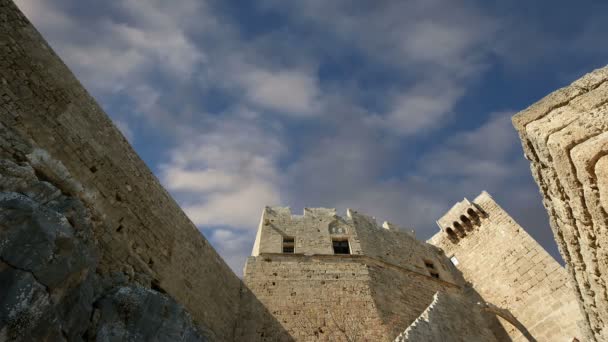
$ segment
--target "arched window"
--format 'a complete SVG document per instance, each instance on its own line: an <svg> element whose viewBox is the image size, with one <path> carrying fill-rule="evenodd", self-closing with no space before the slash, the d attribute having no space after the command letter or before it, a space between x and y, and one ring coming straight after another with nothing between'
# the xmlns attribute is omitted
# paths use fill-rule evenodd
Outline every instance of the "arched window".
<svg viewBox="0 0 608 342"><path fill-rule="evenodd" d="M452 228L451 227L447 227L445 230L448 235L449 239L453 241L459 240L456 234Z"/></svg>
<svg viewBox="0 0 608 342"><path fill-rule="evenodd" d="M464 215L461 215L460 218L463 223L464 227L468 230L472 230L473 228L472 222Z"/></svg>
<svg viewBox="0 0 608 342"><path fill-rule="evenodd" d="M459 236L460 237L464 237L465 235L465 231L461 224L457 222L454 222L453 225L456 231L456 232Z"/></svg>
<svg viewBox="0 0 608 342"><path fill-rule="evenodd" d="M476 211L471 208L470 207L467 211L467 213L471 218L474 222L479 222L480 220L480 218Z"/></svg>

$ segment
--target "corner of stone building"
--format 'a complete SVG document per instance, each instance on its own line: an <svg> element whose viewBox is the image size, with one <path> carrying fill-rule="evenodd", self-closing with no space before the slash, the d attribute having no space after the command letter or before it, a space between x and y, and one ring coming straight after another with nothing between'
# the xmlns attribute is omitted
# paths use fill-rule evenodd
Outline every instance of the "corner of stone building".
<svg viewBox="0 0 608 342"><path fill-rule="evenodd" d="M260 248L262 233L263 228L266 223L268 219L268 217L267 216L270 208L266 206L263 210L262 213L255 240L251 255L254 256L258 256L260 252Z"/></svg>
<svg viewBox="0 0 608 342"><path fill-rule="evenodd" d="M566 271L495 201L489 193L483 191L473 202L463 201L458 203L442 218L444 223L454 220L449 228L455 231L461 227L466 229L453 236L448 235L449 230L445 228L428 241L443 249L448 257L450 257L471 287L484 301L508 310L513 315L514 320L502 322L505 329L514 340L529 335L538 340L552 340L582 336L577 324L583 318L576 302L574 293L569 286ZM477 215L467 215L470 208L477 208L470 212ZM544 305L540 305L541 298L545 301Z"/></svg>
<svg viewBox="0 0 608 342"><path fill-rule="evenodd" d="M586 330L589 334L589 340L606 340L608 336L608 320L604 317L608 309L608 290L603 276L608 272L608 267L601 256L607 256L606 211L608 200L608 186L604 176L608 173L608 163L605 156L608 152L607 136L608 118L608 66L595 70L569 85L550 94L513 117L513 123L519 134L526 157L530 162L532 174L543 196L543 203L549 215L549 221L562 256L567 264L573 288L586 316Z"/></svg>

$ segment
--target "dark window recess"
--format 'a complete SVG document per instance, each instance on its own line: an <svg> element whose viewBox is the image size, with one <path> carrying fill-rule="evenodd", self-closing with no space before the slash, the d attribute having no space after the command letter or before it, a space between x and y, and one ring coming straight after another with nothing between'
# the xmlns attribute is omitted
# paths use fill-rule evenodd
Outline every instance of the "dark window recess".
<svg viewBox="0 0 608 342"><path fill-rule="evenodd" d="M431 261L425 260L424 262L427 269L428 270L431 277L435 278L440 279L439 273L436 270L433 262Z"/></svg>
<svg viewBox="0 0 608 342"><path fill-rule="evenodd" d="M295 252L295 239L291 237L284 237L283 240L283 253L292 254Z"/></svg>
<svg viewBox="0 0 608 342"><path fill-rule="evenodd" d="M348 240L334 240L332 241L333 245L334 254L350 254L350 250Z"/></svg>

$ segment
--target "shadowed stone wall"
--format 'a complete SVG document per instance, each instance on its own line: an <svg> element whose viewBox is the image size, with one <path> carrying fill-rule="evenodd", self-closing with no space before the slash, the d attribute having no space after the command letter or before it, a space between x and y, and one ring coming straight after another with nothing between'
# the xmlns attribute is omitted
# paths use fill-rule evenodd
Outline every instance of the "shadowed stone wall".
<svg viewBox="0 0 608 342"><path fill-rule="evenodd" d="M584 310L589 340L604 341L608 340L608 167L608 66L586 75L569 86L556 91L513 117L513 123L520 136L526 157L531 163L531 170L543 196L543 202L548 212L551 226L560 251L567 265L577 297Z"/></svg>
<svg viewBox="0 0 608 342"><path fill-rule="evenodd" d="M486 326L483 315L479 307L469 301L458 294L450 294L437 292L434 296L433 302L429 306L417 320L404 332L395 339L395 342L415 341L429 341L438 342L442 341L461 342L490 342L499 341L489 328Z"/></svg>
<svg viewBox="0 0 608 342"><path fill-rule="evenodd" d="M440 249L427 243L416 240L411 232L397 230L395 226L387 223L379 227L374 219L349 209L345 218L336 215L335 209L306 208L303 215L292 215L289 208L265 208L262 217L253 252L246 265L244 279L250 289L293 337L300 341L392 341L418 318L433 301L435 293L460 293L470 303L475 303L479 297L471 296L463 290L464 280ZM503 338L506 334L492 315L483 315L483 329ZM332 247L332 238L348 239L352 255L336 255ZM295 247L294 253L282 253L282 245L285 240L294 241Z"/></svg>
<svg viewBox="0 0 608 342"><path fill-rule="evenodd" d="M576 337L580 339L582 335L576 323L583 323L583 318L565 270L520 226L485 192L472 201L465 200L458 203L437 222L442 230L428 241L443 249L448 257L452 257L465 279L486 301L509 311L518 322L518 326L501 319L506 330L514 341L527 341L530 337L540 341L565 341Z"/></svg>
<svg viewBox="0 0 608 342"><path fill-rule="evenodd" d="M110 278L116 275L124 276L127 283L134 284L164 292L186 307L196 322L211 332L219 341L233 340L241 304L271 327L273 319L248 291L170 196L103 111L25 17L10 0L0 0L0 124L14 136L20 136L23 142L2 136L2 143L10 155L26 144L30 150L18 156L17 162L32 168L37 177L54 185L64 194L82 202L90 214L92 222L92 239L98 251L98 262L94 268L101 278Z"/></svg>

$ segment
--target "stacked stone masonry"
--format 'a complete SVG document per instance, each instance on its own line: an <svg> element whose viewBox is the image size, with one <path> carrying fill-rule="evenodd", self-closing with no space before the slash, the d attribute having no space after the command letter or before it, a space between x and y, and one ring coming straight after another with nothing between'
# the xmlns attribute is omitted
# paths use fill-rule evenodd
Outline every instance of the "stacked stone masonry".
<svg viewBox="0 0 608 342"><path fill-rule="evenodd" d="M67 194L79 199L89 210L94 221L93 234L100 258L95 272L104 278L123 273L131 283L153 288L165 292L187 308L197 323L212 332L218 340L233 340L241 306L249 307L270 330L274 320L256 300L209 244L166 191L107 116L11 0L0 0L0 124L14 136L20 136L33 150L17 162L28 164L40 175ZM5 147L14 149L23 143L3 140Z"/></svg>
<svg viewBox="0 0 608 342"><path fill-rule="evenodd" d="M484 319L478 307L473 304L459 295L442 293L437 292L434 297L433 301L421 316L403 333L396 338L394 342L416 341L443 342L441 341L462 342L489 342L498 341L494 334L485 324Z"/></svg>
<svg viewBox="0 0 608 342"><path fill-rule="evenodd" d="M455 341L568 340L583 335L576 324L581 321L589 339L606 340L606 211L608 199L608 169L605 103L608 99L607 70L601 70L552 95L514 118L536 177L542 189L560 249L570 267L575 291L567 284L565 271L485 193L472 202L462 201L437 222L443 230L428 243L417 241L413 232L386 222L380 227L374 219L351 210L342 218L333 209L307 208L302 216L293 215L288 208L265 208L251 256L247 261L244 284L226 265L149 170L99 106L10 0L0 0L0 287L0 340L36 340L103 341L107 340L214 341L392 341L451 340ZM587 316L581 315L575 298L579 299Z"/></svg>
<svg viewBox="0 0 608 342"><path fill-rule="evenodd" d="M516 320L515 324L500 319L513 341L527 341L530 336L539 341L554 341L583 336L577 325L584 321L573 291L570 285L566 271L493 200L490 195L484 192L472 202L465 199L457 204L437 222L442 230L428 241L441 248L454 261L466 280L486 301L502 308L509 310Z"/></svg>
<svg viewBox="0 0 608 342"><path fill-rule="evenodd" d="M608 294L607 290L608 272L608 84L608 66L586 75L569 86L558 90L513 117L513 123L521 138L526 157L531 163L532 173L540 188L555 238L568 268L577 297L585 314L585 328L587 340L608 341Z"/></svg>
<svg viewBox="0 0 608 342"><path fill-rule="evenodd" d="M264 209L252 255L245 266L244 278L248 287L279 321L291 336L302 341L349 341L356 340L391 341L419 318L432 302L436 293L459 295L470 304L481 298L463 290L465 282L460 273L439 248L415 239L412 233L400 230L388 223L378 226L373 218L348 209L346 217L339 217L334 209L306 208L303 215L293 215L289 209L276 207ZM507 335L494 316L481 312L477 313L483 322L482 328L491 331L496 340L506 340ZM331 244L333 240L348 241L351 253L347 255L335 254ZM283 253L283 241L294 241L295 249Z"/></svg>

